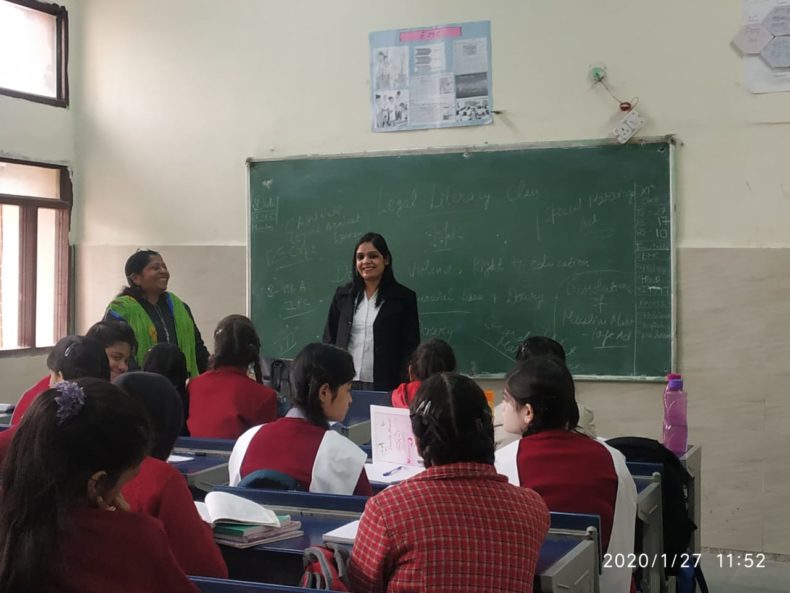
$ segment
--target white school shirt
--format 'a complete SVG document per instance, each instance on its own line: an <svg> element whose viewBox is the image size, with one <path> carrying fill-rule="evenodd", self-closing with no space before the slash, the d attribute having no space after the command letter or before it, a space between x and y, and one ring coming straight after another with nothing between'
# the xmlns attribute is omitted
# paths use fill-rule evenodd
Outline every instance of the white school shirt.
<svg viewBox="0 0 790 593"><path fill-rule="evenodd" d="M376 305L378 291L369 298L363 293L362 298L354 313L350 335L348 350L353 359L355 370L354 380L373 383L374 379L374 346L373 325L381 307Z"/></svg>

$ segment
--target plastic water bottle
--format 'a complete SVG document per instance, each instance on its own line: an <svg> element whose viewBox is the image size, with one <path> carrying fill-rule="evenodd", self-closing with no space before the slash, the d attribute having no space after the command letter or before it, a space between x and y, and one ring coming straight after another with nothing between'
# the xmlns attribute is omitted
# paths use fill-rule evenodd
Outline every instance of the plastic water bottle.
<svg viewBox="0 0 790 593"><path fill-rule="evenodd" d="M668 377L668 383L663 395L664 410L663 441L664 446L677 455L681 456L686 453L688 436L687 417L687 394L684 390L682 377L678 374L672 374Z"/></svg>

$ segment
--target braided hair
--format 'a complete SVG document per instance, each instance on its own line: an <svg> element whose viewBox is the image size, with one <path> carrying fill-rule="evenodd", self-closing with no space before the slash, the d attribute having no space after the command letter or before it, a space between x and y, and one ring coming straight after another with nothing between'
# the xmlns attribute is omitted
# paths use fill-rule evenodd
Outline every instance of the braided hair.
<svg viewBox="0 0 790 593"><path fill-rule="evenodd" d="M291 370L291 382L292 388L290 396L295 407L299 409L309 421L321 427L328 428L328 419L322 407L319 394L322 386L328 384L330 391L334 394L333 401L339 387L352 381L355 374L352 356L346 351L331 345L319 343L310 343L295 357Z"/></svg>
<svg viewBox="0 0 790 593"><path fill-rule="evenodd" d="M462 462L493 464L495 447L492 411L481 388L471 379L460 374L448 372L434 375L422 383L410 405L411 424L425 467Z"/></svg>
<svg viewBox="0 0 790 593"><path fill-rule="evenodd" d="M260 360L260 354L261 342L254 325L250 319L242 315L234 314L223 318L219 323L214 333L214 357L213 368L218 368L226 366L235 367L247 367L252 363L257 383L262 383L263 377Z"/></svg>

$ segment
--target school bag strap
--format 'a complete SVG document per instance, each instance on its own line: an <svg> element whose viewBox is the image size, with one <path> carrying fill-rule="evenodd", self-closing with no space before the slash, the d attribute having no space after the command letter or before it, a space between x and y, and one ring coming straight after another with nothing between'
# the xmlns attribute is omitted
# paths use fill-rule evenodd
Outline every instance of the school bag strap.
<svg viewBox="0 0 790 593"><path fill-rule="evenodd" d="M348 568L349 553L347 549L341 545L334 543L328 543L323 546L313 546L305 549L303 555L303 562L305 570L300 581L300 586L305 588L312 589L350 592L347 572Z"/></svg>

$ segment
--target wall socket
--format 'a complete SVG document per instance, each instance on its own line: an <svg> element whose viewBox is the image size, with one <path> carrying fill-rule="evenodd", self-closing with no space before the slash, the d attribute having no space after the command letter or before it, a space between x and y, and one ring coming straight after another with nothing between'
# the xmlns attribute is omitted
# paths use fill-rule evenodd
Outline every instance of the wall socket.
<svg viewBox="0 0 790 593"><path fill-rule="evenodd" d="M628 142L644 125L645 121L637 111L632 109L626 115L615 128L612 132L619 143L624 144Z"/></svg>

